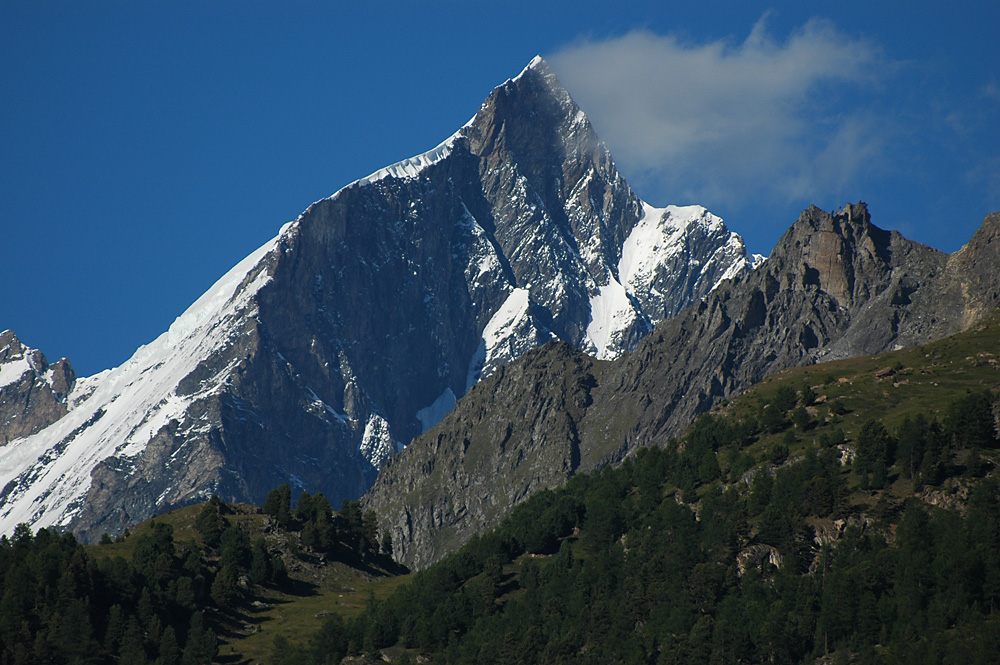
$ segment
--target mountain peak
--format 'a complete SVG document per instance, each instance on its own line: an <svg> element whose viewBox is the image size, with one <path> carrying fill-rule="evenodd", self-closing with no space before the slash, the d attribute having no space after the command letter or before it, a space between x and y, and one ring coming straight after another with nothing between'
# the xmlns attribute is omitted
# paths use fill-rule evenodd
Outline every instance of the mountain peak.
<svg viewBox="0 0 1000 665"><path fill-rule="evenodd" d="M852 234L871 225L871 219L866 202L859 202L855 204L848 203L833 212L828 212L812 204L800 213L799 217L789 230L790 234L807 236L811 233L817 231L829 231Z"/></svg>
<svg viewBox="0 0 1000 665"><path fill-rule="evenodd" d="M746 269L745 250L703 209L653 208L642 203L617 170L606 146L544 60L538 56L516 77L495 88L470 121L434 149L375 172L313 204L275 238L228 273L159 337L118 368L80 381L45 430L6 432L20 440L0 451L0 532L28 519L34 526L65 525L87 540L105 531L114 533L161 510L215 493L231 501L260 500L266 490L282 483L337 499L359 497L370 485L381 462L442 417L475 382L524 353L555 338L610 358L631 349L657 320L707 294L721 278ZM25 390L36 385L35 373L17 371Z"/></svg>
<svg viewBox="0 0 1000 665"><path fill-rule="evenodd" d="M517 76L495 89L491 98L500 91L519 97L532 97L536 96L549 97L557 101L564 113L571 116L583 114L556 74L544 59L540 56L535 56L529 63Z"/></svg>
<svg viewBox="0 0 1000 665"><path fill-rule="evenodd" d="M535 55L529 63L527 67L529 68L548 67L547 62L539 55Z"/></svg>
<svg viewBox="0 0 1000 665"><path fill-rule="evenodd" d="M66 403L75 381L75 374L65 357L50 365L44 354L23 344L12 330L0 331L0 426L0 446L4 446L12 440L35 433L62 417L67 411Z"/></svg>
<svg viewBox="0 0 1000 665"><path fill-rule="evenodd" d="M429 151L400 161L380 169L347 185L344 189L371 184L388 177L403 179L416 177L427 167L438 163L450 154L459 138L468 134L478 126L488 122L491 110L495 111L495 107L489 103L497 96L499 91L504 90L516 97L537 95L540 88L557 101L564 113L578 122L586 119L548 64L541 56L536 55L518 76L514 77L495 89L476 115L464 126Z"/></svg>
<svg viewBox="0 0 1000 665"><path fill-rule="evenodd" d="M1000 264L1000 212L995 212L986 215L982 224L966 245L952 255L950 261L950 271L956 276L955 280L960 283L962 292L968 295L970 303L966 316L969 321L975 320L985 312L990 311L1000 305L1000 289L996 286L994 277L997 265Z"/></svg>
<svg viewBox="0 0 1000 665"><path fill-rule="evenodd" d="M838 217L845 218L848 223L870 224L870 216L866 202L859 202L855 204L850 203L846 204L834 214Z"/></svg>
<svg viewBox="0 0 1000 665"><path fill-rule="evenodd" d="M769 260L774 269L786 277L797 274L793 288L819 287L835 297L840 305L850 308L861 293L855 293L857 285L866 281L861 279L862 274L872 278L890 271L892 234L872 225L866 203L860 202L856 204L848 204L831 214L813 205L802 212L797 220L779 240Z"/></svg>
<svg viewBox="0 0 1000 665"><path fill-rule="evenodd" d="M541 75L544 77L555 77L554 72L549 65L540 55L536 55L520 73L513 79L515 81L533 72Z"/></svg>

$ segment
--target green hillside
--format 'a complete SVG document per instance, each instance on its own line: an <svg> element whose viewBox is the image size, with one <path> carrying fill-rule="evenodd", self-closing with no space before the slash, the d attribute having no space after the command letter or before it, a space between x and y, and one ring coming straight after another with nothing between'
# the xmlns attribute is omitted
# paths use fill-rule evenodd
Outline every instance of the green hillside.
<svg viewBox="0 0 1000 665"><path fill-rule="evenodd" d="M323 496L302 494L293 509L287 485L272 491L263 507L240 504L229 505L217 499L164 514L135 527L113 542L106 536L99 545L83 547L70 535L43 529L34 534L23 525L0 543L0 663L115 663L171 665L193 665L212 662L266 662L275 633L306 635L318 629L326 616L355 617L367 603L385 596L407 578L387 554L392 544L377 539L374 514L362 515L357 502L346 503L335 514Z"/></svg>
<svg viewBox="0 0 1000 665"><path fill-rule="evenodd" d="M562 490L538 494L516 510L496 531L483 535L358 616L299 643L327 653L464 663L743 662L990 662L1000 642L1000 502L995 473L1000 458L994 411L1000 375L994 353L1000 350L1000 321L993 319L976 329L924 347L787 371L701 418L684 437L661 450L645 449L618 469L576 477ZM308 655L282 643L272 662L300 662Z"/></svg>
<svg viewBox="0 0 1000 665"><path fill-rule="evenodd" d="M370 599L383 597L409 577L383 557L364 557L343 541L333 554L303 545L299 524L289 524L290 528L282 528L258 506L237 504L226 506L222 518L230 527L243 531L264 543L269 553L280 555L285 563L287 579L283 584L253 585L238 599L231 611L213 612L212 617L218 630L219 644L217 660L225 662L262 662L267 660L275 634L295 635L308 634L318 629L323 618L333 613L348 618L356 617ZM218 558L206 544L196 525L197 519L207 504L197 504L165 514L136 526L127 537L111 543L88 547L89 554L98 560L120 557L131 559L137 542L141 542L157 524L171 525L176 548L201 551L207 562L218 563Z"/></svg>

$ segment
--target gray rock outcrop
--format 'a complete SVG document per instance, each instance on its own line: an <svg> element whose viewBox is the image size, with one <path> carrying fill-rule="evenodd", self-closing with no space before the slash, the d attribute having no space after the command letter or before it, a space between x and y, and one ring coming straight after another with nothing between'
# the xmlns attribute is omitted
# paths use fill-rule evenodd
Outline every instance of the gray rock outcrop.
<svg viewBox="0 0 1000 665"><path fill-rule="evenodd" d="M32 435L58 420L67 413L67 397L74 385L75 374L65 357L50 365L42 352L24 346L11 330L0 333L0 446L8 444L12 440Z"/></svg>

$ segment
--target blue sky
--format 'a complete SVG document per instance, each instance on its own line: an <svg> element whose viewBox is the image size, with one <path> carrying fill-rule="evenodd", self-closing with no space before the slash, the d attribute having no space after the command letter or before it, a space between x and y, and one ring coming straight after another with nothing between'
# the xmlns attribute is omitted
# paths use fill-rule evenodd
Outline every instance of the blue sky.
<svg viewBox="0 0 1000 665"><path fill-rule="evenodd" d="M722 217L757 252L766 253L803 208L813 203L828 210L859 199L869 202L875 223L946 251L959 249L988 212L1000 209L1000 2L819 3L585 2L266 3L262 2L16 2L0 0L0 285L0 329L8 328L52 359L66 355L82 376L119 364L158 334L221 275L314 201L381 167L432 148L469 119L492 88L518 73L536 53L547 58L609 146L622 172L644 200L657 205L699 203Z"/></svg>

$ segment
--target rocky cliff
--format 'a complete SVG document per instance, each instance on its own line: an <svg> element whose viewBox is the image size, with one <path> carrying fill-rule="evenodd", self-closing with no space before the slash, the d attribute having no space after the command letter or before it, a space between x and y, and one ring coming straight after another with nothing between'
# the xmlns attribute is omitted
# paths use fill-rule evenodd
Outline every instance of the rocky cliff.
<svg viewBox="0 0 1000 665"><path fill-rule="evenodd" d="M874 226L863 203L830 214L813 207L804 212L777 244L768 261L753 272L718 287L706 299L661 322L631 353L613 362L598 362L565 345L550 345L529 354L473 389L447 418L384 466L376 483L362 501L377 512L392 535L398 558L409 566L422 567L441 557L475 532L501 518L514 505L536 489L561 485L575 473L617 463L640 446L661 445L683 431L699 413L784 368L924 343L964 329L996 305L1000 273L1000 245L997 241L998 215L990 215L965 248L950 256Z"/></svg>
<svg viewBox="0 0 1000 665"><path fill-rule="evenodd" d="M495 89L467 124L431 151L380 170L317 202L212 287L162 334L119 368L76 382L88 392L69 392L66 414L35 433L11 430L0 458L0 528L9 532L18 521L69 527L87 540L118 531L157 512L217 493L226 500L260 502L268 489L288 481L295 490L322 491L334 502L360 496L372 483L381 464L414 437L436 424L471 386L530 349L556 338L603 358L613 358L634 347L657 321L712 291L720 282L750 270L760 257L748 257L741 239L700 206L656 208L642 202L619 174L609 152L549 67L538 57L519 75Z"/></svg>
<svg viewBox="0 0 1000 665"><path fill-rule="evenodd" d="M0 332L0 445L6 445L11 441L36 433L59 419L67 413L67 397L75 384L75 375L68 361L64 358L50 365L42 352L24 346L12 331Z"/></svg>

